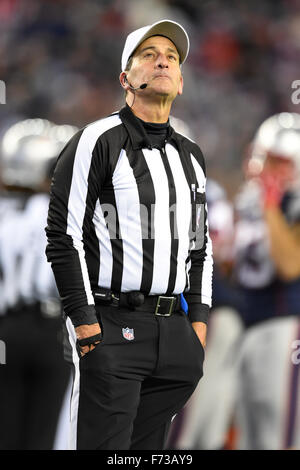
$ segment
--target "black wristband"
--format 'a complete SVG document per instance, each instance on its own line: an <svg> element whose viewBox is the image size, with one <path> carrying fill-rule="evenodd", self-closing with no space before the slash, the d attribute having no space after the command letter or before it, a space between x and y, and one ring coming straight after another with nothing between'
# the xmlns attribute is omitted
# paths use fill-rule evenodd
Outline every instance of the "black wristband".
<svg viewBox="0 0 300 470"><path fill-rule="evenodd" d="M77 341L79 346L81 346L81 347L93 344L98 341L101 341L102 337L102 333L98 333L98 334L85 338L81 339Z"/></svg>

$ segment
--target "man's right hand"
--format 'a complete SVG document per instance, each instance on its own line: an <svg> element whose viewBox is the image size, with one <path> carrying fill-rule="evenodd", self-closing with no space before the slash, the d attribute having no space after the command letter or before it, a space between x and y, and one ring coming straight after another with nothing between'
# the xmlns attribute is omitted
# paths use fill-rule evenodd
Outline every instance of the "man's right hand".
<svg viewBox="0 0 300 470"><path fill-rule="evenodd" d="M95 335L101 333L101 329L99 324L98 322L93 324L88 325L88 324L81 325L75 328L76 335L79 340L81 339L90 337ZM95 347L93 344L89 346L83 346L79 349L81 349L82 356L83 356L90 351L92 351Z"/></svg>

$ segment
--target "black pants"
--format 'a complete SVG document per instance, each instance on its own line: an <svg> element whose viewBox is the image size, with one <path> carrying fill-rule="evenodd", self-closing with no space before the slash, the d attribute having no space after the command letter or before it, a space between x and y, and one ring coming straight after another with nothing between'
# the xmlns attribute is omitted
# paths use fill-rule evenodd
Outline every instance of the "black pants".
<svg viewBox="0 0 300 470"><path fill-rule="evenodd" d="M186 315L181 311L169 317L161 317L147 312L133 312L112 307L99 307L99 319L103 334L103 340L96 348L81 358L77 357L75 367L76 371L72 399L73 446L78 449L153 449L163 449L172 417L182 408L194 390L203 373L204 350ZM133 339L126 339L126 327L132 330ZM71 324L68 319L70 332Z"/></svg>
<svg viewBox="0 0 300 470"><path fill-rule="evenodd" d="M18 312L0 319L0 339L6 344L6 364L0 365L0 450L52 450L59 416L63 399L70 378L70 368L63 360L61 329L61 319L55 318L43 318L37 311L27 312Z"/></svg>

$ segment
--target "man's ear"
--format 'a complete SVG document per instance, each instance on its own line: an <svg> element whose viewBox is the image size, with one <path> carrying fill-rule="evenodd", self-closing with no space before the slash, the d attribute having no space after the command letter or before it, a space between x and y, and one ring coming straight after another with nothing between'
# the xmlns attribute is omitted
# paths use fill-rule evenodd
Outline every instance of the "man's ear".
<svg viewBox="0 0 300 470"><path fill-rule="evenodd" d="M125 91L127 91L129 87L127 80L127 76L126 71L125 73L124 71L120 73L119 80L122 87Z"/></svg>
<svg viewBox="0 0 300 470"><path fill-rule="evenodd" d="M184 84L182 75L181 75L179 84L178 89L178 95L182 95L183 91L183 86Z"/></svg>

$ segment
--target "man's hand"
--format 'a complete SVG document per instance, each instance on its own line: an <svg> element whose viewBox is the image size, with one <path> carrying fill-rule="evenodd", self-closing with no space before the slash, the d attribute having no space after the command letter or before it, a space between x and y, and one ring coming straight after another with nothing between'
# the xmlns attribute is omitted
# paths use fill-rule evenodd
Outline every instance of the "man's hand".
<svg viewBox="0 0 300 470"><path fill-rule="evenodd" d="M290 159L269 153L266 159L263 170L259 176L258 179L261 185L263 191L264 205L265 209L279 207L284 193L290 186L294 179L295 171L294 162Z"/></svg>
<svg viewBox="0 0 300 470"><path fill-rule="evenodd" d="M81 339L90 337L95 335L101 333L101 329L99 323L93 323L95 324L87 325L88 324L81 325L75 328L76 335L79 340ZM92 351L95 347L93 344L89 346L84 346L80 347L82 356L84 356L87 352Z"/></svg>
<svg viewBox="0 0 300 470"><path fill-rule="evenodd" d="M201 322L192 322L192 326L198 337L198 338L202 345L205 350L206 344L206 338L207 330L207 326L205 323Z"/></svg>

